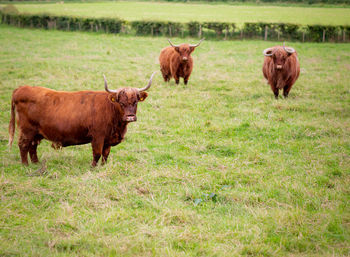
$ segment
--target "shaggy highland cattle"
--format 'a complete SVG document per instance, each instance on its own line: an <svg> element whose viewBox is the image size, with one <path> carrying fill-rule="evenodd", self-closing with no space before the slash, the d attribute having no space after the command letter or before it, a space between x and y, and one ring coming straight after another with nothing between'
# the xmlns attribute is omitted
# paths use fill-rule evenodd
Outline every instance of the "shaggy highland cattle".
<svg viewBox="0 0 350 257"><path fill-rule="evenodd" d="M289 92L297 79L298 79L300 71L300 66L296 51L290 47L285 47L283 43L283 47L279 46L268 48L263 51L264 56L263 71L264 76L267 80L274 94L276 99L278 99L279 91L281 89L283 89L283 94L285 98L288 97Z"/></svg>
<svg viewBox="0 0 350 257"><path fill-rule="evenodd" d="M140 89L134 88L122 88L115 90L109 90L105 76L105 91L79 91L73 92L57 91L42 87L22 86L14 90L12 97L11 110L11 118L9 126L9 146L11 147L15 131L15 119L20 130L18 146L20 150L21 160L23 164L28 165L28 151L32 162L34 163L38 162L37 151L37 146L43 138L53 142L53 145L64 147L72 145L77 145L91 143L93 154L92 166L96 166L102 154L102 165L106 162L112 146L119 144L123 139L127 131L127 123L136 121L137 103L145 100L148 95L145 91L150 88L154 74L153 73L146 87Z"/></svg>
<svg viewBox="0 0 350 257"><path fill-rule="evenodd" d="M160 67L163 77L165 82L169 82L172 77L175 79L176 84L179 84L179 79L180 77L184 78L184 84L187 85L190 76L193 68L193 61L191 55L195 48L199 46L204 39L200 40L198 44L194 45L186 44L177 45L173 45L171 41L168 39L171 46L169 46L163 49L162 50L159 57Z"/></svg>

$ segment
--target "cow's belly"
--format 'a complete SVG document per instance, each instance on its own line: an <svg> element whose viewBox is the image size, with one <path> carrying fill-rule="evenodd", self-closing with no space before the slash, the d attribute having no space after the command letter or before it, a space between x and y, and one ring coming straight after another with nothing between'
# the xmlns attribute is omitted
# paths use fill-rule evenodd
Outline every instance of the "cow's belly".
<svg viewBox="0 0 350 257"><path fill-rule="evenodd" d="M80 128L75 128L68 130L67 128L51 127L47 126L49 127L44 127L39 129L39 132L44 138L57 144L64 147L66 146L75 145L86 144L91 142L91 136L88 135L88 130L86 129Z"/></svg>

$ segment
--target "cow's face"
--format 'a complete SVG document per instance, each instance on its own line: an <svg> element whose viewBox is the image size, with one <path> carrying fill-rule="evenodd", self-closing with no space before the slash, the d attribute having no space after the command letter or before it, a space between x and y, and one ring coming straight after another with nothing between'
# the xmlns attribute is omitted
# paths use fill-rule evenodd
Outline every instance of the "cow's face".
<svg viewBox="0 0 350 257"><path fill-rule="evenodd" d="M282 69L289 55L290 54L286 53L282 48L282 50L278 49L273 55L272 57L274 62L275 68L275 69L280 70Z"/></svg>
<svg viewBox="0 0 350 257"><path fill-rule="evenodd" d="M264 52L265 56L268 56L268 58L272 58L273 59L274 67L275 70L282 70L286 61L291 54L291 53L286 51L283 47L278 46L276 47L270 48L265 50ZM290 49L292 49L291 47ZM294 49L293 50L294 52Z"/></svg>
<svg viewBox="0 0 350 257"><path fill-rule="evenodd" d="M188 44L182 44L178 46L176 46L174 47L175 51L181 56L179 56L180 62L185 63L187 63L189 59L192 52L194 51L195 47L191 46Z"/></svg>
<svg viewBox="0 0 350 257"><path fill-rule="evenodd" d="M119 90L115 93L109 93L108 97L111 102L116 105L116 108L120 108L122 116L122 120L126 122L135 122L137 119L136 115L138 102L143 101L147 98L148 95L147 92L142 91L142 92L135 88L124 88Z"/></svg>

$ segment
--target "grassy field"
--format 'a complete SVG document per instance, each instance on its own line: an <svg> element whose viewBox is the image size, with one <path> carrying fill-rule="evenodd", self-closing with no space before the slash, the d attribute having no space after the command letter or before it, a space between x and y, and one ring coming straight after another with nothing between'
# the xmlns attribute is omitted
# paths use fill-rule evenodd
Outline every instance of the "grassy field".
<svg viewBox="0 0 350 257"><path fill-rule="evenodd" d="M217 5L205 4L193 4L154 2L108 2L104 3L90 3L38 4L19 4L15 6L22 12L33 13L50 13L60 15L71 15L91 17L118 17L130 21L143 19L164 20L183 22L194 21L209 21L232 22L239 24L246 22L282 22L303 24L350 25L350 8L319 8L297 7L263 6L255 6L251 5L247 6L218 4Z"/></svg>
<svg viewBox="0 0 350 257"><path fill-rule="evenodd" d="M60 90L75 90L84 89L103 90L103 72L113 88L128 86L135 87L144 86L152 72L159 69L158 54L167 43L165 38L137 37L122 37L112 35L19 29L0 25L0 154L1 158L0 171L0 256L287 256L350 256L349 212L350 152L350 44L326 44L294 43L301 61L302 73L287 99L275 100L262 75L262 49L278 43L257 41L204 42L193 54L195 66L188 86L164 83L159 72L145 102L139 104L138 121L129 125L126 140L112 150L108 164L91 169L92 152L90 145L69 147L58 151L51 148L49 142L43 141L38 149L39 159L46 161L47 172L41 175L36 172L40 165L21 166L17 140L10 152L7 146L11 91L22 84L38 85ZM174 38L173 42L180 43L181 39Z"/></svg>

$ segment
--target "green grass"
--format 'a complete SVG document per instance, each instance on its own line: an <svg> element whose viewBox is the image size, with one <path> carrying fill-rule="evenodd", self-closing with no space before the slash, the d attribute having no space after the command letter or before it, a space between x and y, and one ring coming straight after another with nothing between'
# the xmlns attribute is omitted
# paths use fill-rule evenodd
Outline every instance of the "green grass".
<svg viewBox="0 0 350 257"><path fill-rule="evenodd" d="M10 152L7 146L11 91L22 84L38 85L60 90L75 90L84 89L103 90L103 72L107 77L112 88L144 86L153 71L159 70L158 57L160 50L168 44L165 38L129 37L112 35L19 29L1 25L0 30L0 160L0 256L291 256L349 256L350 242L349 226L350 114L350 44L330 44L292 43L293 47L298 51L302 69L300 78L291 91L289 99L275 100L262 75L262 49L278 43L257 41L204 42L193 54L195 66L188 86L163 83L159 72L146 100L138 105L138 122L129 125L125 142L113 148L107 165L90 168L92 153L90 145L76 146L56 151L44 140L38 148L39 158L46 161L47 175L32 176L40 166L31 164L28 168L21 165L16 139ZM173 43L180 43L184 39L174 39Z"/></svg>
<svg viewBox="0 0 350 257"><path fill-rule="evenodd" d="M58 15L70 15L90 17L118 17L130 21L144 19L161 20L165 20L181 22L196 21L209 21L232 22L239 24L246 22L275 22L296 23L306 25L311 24L334 25L350 25L350 8L313 8L303 7L257 6L249 5L245 6L237 5L218 4L214 5L210 4L192 4L176 3L154 2L122 2L88 3L67 3L61 4L57 3L51 4L19 4L15 6L22 12L33 13L50 13Z"/></svg>

